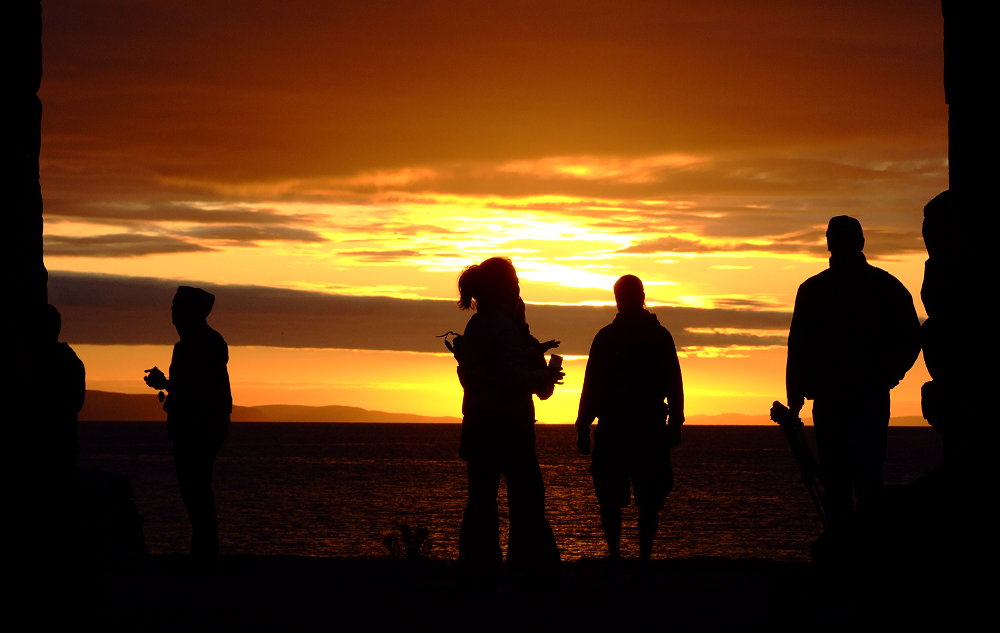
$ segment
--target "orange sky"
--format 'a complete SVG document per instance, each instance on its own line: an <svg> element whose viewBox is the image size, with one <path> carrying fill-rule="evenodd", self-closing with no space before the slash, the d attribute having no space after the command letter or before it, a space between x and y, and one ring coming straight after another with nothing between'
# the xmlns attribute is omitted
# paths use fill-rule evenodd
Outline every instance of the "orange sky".
<svg viewBox="0 0 1000 633"><path fill-rule="evenodd" d="M939 2L903 2L414 2L365 1L328 3L79 2L45 6L42 177L52 301L65 313L64 336L87 362L90 387L142 392L141 369L169 363L169 290L178 280L207 286L220 296L213 319L232 345L232 375L238 403L341 404L435 415L459 415L460 394L452 361L434 335L462 328L468 316L452 309L457 273L465 266L496 254L514 258L535 334L561 340L569 360L567 385L538 409L541 422L572 421L589 337L613 316L610 287L619 275L632 272L645 280L649 302L682 347L690 415L732 412L762 415L783 390L784 337L796 285L826 267L823 229L829 216L846 213L863 221L870 261L900 277L917 300L925 252L919 235L923 204L948 185ZM894 395L894 415L917 415L922 361Z"/></svg>

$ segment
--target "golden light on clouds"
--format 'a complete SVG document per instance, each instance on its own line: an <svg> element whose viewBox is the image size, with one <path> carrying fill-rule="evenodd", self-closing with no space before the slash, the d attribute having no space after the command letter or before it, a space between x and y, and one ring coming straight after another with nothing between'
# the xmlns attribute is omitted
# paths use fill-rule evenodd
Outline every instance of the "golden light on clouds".
<svg viewBox="0 0 1000 633"><path fill-rule="evenodd" d="M630 184L652 183L659 179L661 171L669 168L678 169L705 162L708 158L678 154L633 157L582 156L578 157L553 157L530 160L515 161L501 164L496 169L501 172L528 174L539 177L569 178Z"/></svg>
<svg viewBox="0 0 1000 633"><path fill-rule="evenodd" d="M758 411L783 394L783 332L798 283L826 267L825 224L831 215L852 214L865 225L869 259L898 276L917 298L925 255L919 233L922 205L947 185L945 109L941 92L940 12L936 0L919 0L903 11L876 3L758 3L744 10L729 3L448 3L303 2L247 5L238 21L222 5L135 3L123 8L92 1L46 8L43 174L47 268L82 288L123 277L296 291L311 299L399 299L401 313L422 311L430 300L454 302L458 272L495 254L514 259L530 314L586 314L595 331L600 322L586 308L613 305L611 286L622 273L636 274L646 283L647 301L682 343L693 414ZM327 339L321 313L303 326L302 315L275 303L276 326L305 330L301 347L238 346L233 355L234 389L243 403L341 404L436 415L459 415L452 361L397 342L404 317L355 336L367 349L319 348L309 341ZM87 331L103 345L85 346L92 384L129 385L139 359L100 331ZM585 350L572 349L566 385L538 410L545 421L573 417ZM581 340L578 324L552 318L539 336ZM455 310L432 322L439 331L460 328L468 315ZM331 322L348 323L355 304L343 303Z"/></svg>

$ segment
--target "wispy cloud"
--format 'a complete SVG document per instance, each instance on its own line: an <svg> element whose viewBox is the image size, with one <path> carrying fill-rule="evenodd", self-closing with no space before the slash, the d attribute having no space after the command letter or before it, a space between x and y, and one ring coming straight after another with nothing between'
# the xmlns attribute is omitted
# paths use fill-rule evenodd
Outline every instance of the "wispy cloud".
<svg viewBox="0 0 1000 633"><path fill-rule="evenodd" d="M284 213L272 208L256 208L237 204L224 207L209 205L200 205L183 202L144 202L140 201L96 203L88 201L57 201L46 205L46 216L81 219L134 222L175 222L205 224L231 224L266 225L309 222L316 218L306 214Z"/></svg>
<svg viewBox="0 0 1000 633"><path fill-rule="evenodd" d="M55 235L47 235L44 242L46 256L105 258L127 258L158 254L202 252L214 250L212 248L173 237L168 236L123 233L78 237Z"/></svg>
<svg viewBox="0 0 1000 633"><path fill-rule="evenodd" d="M342 251L338 252L338 256L349 257L369 262L403 262L412 260L422 254L413 250L355 250L353 251Z"/></svg>
<svg viewBox="0 0 1000 633"><path fill-rule="evenodd" d="M324 242L325 238L313 231L300 228L276 226L227 225L229 226L212 226L191 228L183 231L184 235L206 240L217 240L245 244L255 244L259 242L276 241L317 242Z"/></svg>

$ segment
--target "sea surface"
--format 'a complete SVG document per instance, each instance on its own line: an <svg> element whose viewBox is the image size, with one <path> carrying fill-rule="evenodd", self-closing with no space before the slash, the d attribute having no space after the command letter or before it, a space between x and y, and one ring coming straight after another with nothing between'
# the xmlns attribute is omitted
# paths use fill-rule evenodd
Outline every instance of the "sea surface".
<svg viewBox="0 0 1000 633"><path fill-rule="evenodd" d="M216 464L215 485L223 553L236 554L316 556L388 556L383 538L402 524L429 529L434 558L456 558L459 525L466 495L464 463L457 457L458 424L235 423ZM667 500L655 552L657 558L699 557L762 558L790 561L807 561L809 545L822 528L779 427L773 426L685 426L682 444L674 450L675 489ZM81 465L130 476L144 527L145 538L151 553L179 553L187 551L189 528L177 488L164 424L139 422L80 423ZM538 452L546 488L547 512L565 561L604 556L604 548L589 471L589 458L577 455L572 425L538 425ZM891 427L885 475L888 485L908 484L940 463L941 447L938 435L929 428ZM626 509L623 545L626 555L636 556L635 508ZM500 494L502 524L506 524L505 497Z"/></svg>

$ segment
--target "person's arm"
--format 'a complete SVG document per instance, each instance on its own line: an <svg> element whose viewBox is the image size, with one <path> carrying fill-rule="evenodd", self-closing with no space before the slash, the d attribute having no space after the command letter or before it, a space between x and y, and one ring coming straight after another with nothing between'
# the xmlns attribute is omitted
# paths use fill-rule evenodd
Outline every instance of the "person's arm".
<svg viewBox="0 0 1000 633"><path fill-rule="evenodd" d="M186 363L176 371L183 369L183 383L186 400L205 413L213 415L230 415L232 410L232 399L228 373L228 347L223 337L213 329L207 329L187 350ZM172 362L171 372L173 375L174 367Z"/></svg>
<svg viewBox="0 0 1000 633"><path fill-rule="evenodd" d="M600 362L599 335L593 341L588 358L575 427L577 434L577 446L579 453L585 455L591 452L591 425L597 416L596 395L596 373Z"/></svg>
<svg viewBox="0 0 1000 633"><path fill-rule="evenodd" d="M511 392L543 393L551 390L560 381L564 374L545 365L543 360L540 366L532 366L528 357L528 350L519 325L501 315L478 313L471 318L463 336L460 364L461 364L463 385L488 388Z"/></svg>
<svg viewBox="0 0 1000 633"><path fill-rule="evenodd" d="M666 366L665 376L666 382L664 386L668 405L668 430L670 447L679 445L681 438L680 430L685 420L683 382L679 360L676 350L676 346L669 331L666 331L665 340L664 358Z"/></svg>
<svg viewBox="0 0 1000 633"><path fill-rule="evenodd" d="M890 388L896 386L915 363L920 351L920 322L915 310L912 297L907 289L895 279L896 291L893 303L890 309L892 313L892 321L889 325L889 334L894 336L893 348L890 352L887 380Z"/></svg>
<svg viewBox="0 0 1000 633"><path fill-rule="evenodd" d="M83 363L72 349L70 349L73 377L73 398L71 405L74 414L78 414L82 409L85 402L86 390L86 371Z"/></svg>
<svg viewBox="0 0 1000 633"><path fill-rule="evenodd" d="M158 367L155 366L145 371L144 382L151 388L159 390L169 391L170 385L168 378L166 376Z"/></svg>
<svg viewBox="0 0 1000 633"><path fill-rule="evenodd" d="M556 384L560 384L564 374L562 370L547 365L543 353L532 345L538 341L527 330L527 324L516 324L514 328L509 327L511 324L501 320L495 341L497 345L495 351L498 371L497 376L498 382L518 391L524 390L537 395L544 400L551 396Z"/></svg>
<svg viewBox="0 0 1000 633"><path fill-rule="evenodd" d="M669 424L679 426L685 422L683 382L681 370L675 344L671 334L666 331L664 356L666 365L665 379L666 377L665 391L669 408Z"/></svg>
<svg viewBox="0 0 1000 633"><path fill-rule="evenodd" d="M543 389L534 393L538 396L540 400L546 400L553 395L555 384L562 384L562 379L565 375L562 368L562 361L557 355L553 354L551 358L559 358L558 365L554 365L552 360L546 365L543 360L543 365L550 373L550 381L547 381Z"/></svg>
<svg viewBox="0 0 1000 633"><path fill-rule="evenodd" d="M805 356L806 340L806 302L802 286L797 291L789 332L787 346L786 377L786 391L788 407L792 414L797 417L804 405L805 395L803 386L806 367Z"/></svg>

